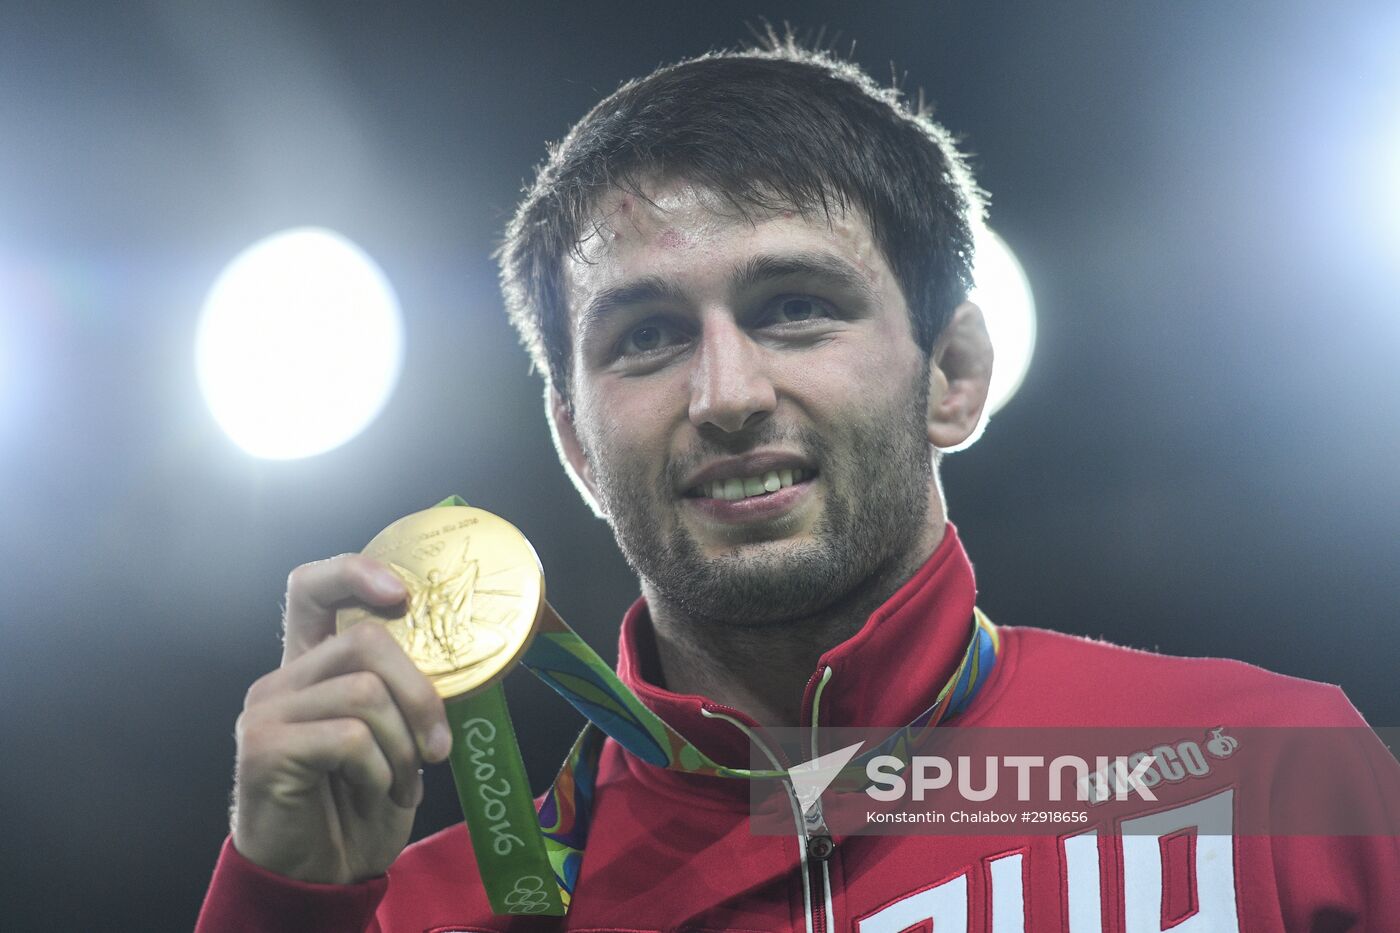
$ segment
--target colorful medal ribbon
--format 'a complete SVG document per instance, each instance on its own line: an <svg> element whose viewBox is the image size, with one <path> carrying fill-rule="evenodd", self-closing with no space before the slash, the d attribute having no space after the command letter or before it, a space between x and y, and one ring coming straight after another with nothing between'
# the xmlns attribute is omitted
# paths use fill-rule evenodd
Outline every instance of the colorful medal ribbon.
<svg viewBox="0 0 1400 933"><path fill-rule="evenodd" d="M786 778L785 770L743 770L717 765L644 706L597 654L551 610L547 610L542 629L521 662L590 720L572 747L539 809L539 822L563 901L567 907L576 885L591 822L598 763L605 735L645 762L671 770L722 777L757 779ZM854 758L841 774L864 774L866 762L878 755L894 755L906 761L934 727L966 709L991 674L1000 650L1000 638L995 626L980 610L974 609L974 631L958 667L941 689L934 704L901 729L897 729L879 745Z"/></svg>
<svg viewBox="0 0 1400 933"><path fill-rule="evenodd" d="M479 521L468 517L448 527L409 535L397 526L428 513L419 513L385 529L364 552L385 559L400 576L422 574L412 580L409 612L387 623L397 639L443 693L453 734L452 771L488 900L496 914L562 916L567 912L579 875L593 810L598 763L605 736L650 765L692 774L745 779L781 779L786 770L746 770L718 765L645 706L611 669L544 601L542 574L537 595L538 613L527 637L511 636L522 628L506 611L496 620L473 600L516 594L491 580L517 571L517 567L481 570L484 559L462 557L461 566L432 562L453 540L450 533ZM500 678L517 660L563 697L588 720L536 813ZM996 627L978 610L974 610L973 634L960 663L930 708L849 764L842 774L864 769L864 762L878 754L907 755L937 724L965 709L987 679L1001 647ZM456 649L474 663L433 669L431 648L444 645L454 662ZM389 560L406 549L424 558L418 572ZM474 629L462 621L455 630L447 617L456 613L478 623ZM470 509L518 535L518 531L490 514ZM465 501L454 495L439 507L465 507ZM337 628L362 621L366 614L357 611Z"/></svg>

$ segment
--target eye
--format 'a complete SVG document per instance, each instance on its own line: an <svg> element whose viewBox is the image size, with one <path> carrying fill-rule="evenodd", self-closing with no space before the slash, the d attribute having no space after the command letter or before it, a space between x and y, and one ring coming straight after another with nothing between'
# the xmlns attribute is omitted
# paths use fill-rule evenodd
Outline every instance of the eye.
<svg viewBox="0 0 1400 933"><path fill-rule="evenodd" d="M623 356L644 354L665 348L675 343L678 337L675 328L665 322L652 320L644 322L628 331L618 343L617 351L619 355Z"/></svg>
<svg viewBox="0 0 1400 933"><path fill-rule="evenodd" d="M804 296L783 296L773 302L765 313L763 324L786 324L801 323L817 319L833 317L832 312L824 303L816 299Z"/></svg>

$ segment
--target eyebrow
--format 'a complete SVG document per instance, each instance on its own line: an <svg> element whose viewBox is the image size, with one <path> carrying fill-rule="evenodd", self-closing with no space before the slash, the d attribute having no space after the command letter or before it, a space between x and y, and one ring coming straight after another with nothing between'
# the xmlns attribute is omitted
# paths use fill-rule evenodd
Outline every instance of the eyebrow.
<svg viewBox="0 0 1400 933"><path fill-rule="evenodd" d="M736 291L747 290L774 280L789 277L801 277L817 280L825 284L856 293L864 301L873 301L876 297L876 290L869 281L855 266L843 259L828 253L812 251L782 254L766 254L753 257L738 268L730 283Z"/></svg>
<svg viewBox="0 0 1400 933"><path fill-rule="evenodd" d="M863 301L872 302L877 298L876 289L854 265L831 254L814 251L792 253L765 254L750 258L735 269L730 280L730 291L739 292L752 289L775 280L793 277L803 277L855 293ZM587 334L611 313L623 307L654 302L685 302L685 296L680 288L665 278L653 275L631 280L604 290L586 303L579 315L579 333Z"/></svg>
<svg viewBox="0 0 1400 933"><path fill-rule="evenodd" d="M659 276L645 276L604 290L596 295L584 306L579 316L579 334L587 334L613 311L626 306L663 301L679 302L685 300L681 290L673 283Z"/></svg>

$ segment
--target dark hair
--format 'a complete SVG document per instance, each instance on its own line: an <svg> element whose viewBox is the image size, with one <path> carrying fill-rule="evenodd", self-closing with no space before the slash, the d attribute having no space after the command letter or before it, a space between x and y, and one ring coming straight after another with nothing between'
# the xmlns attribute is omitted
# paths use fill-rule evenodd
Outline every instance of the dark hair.
<svg viewBox="0 0 1400 933"><path fill-rule="evenodd" d="M595 229L594 211L601 196L613 187L640 194L640 180L651 177L682 178L722 194L741 211L857 209L865 216L911 310L916 341L927 355L971 285L972 223L981 220L984 200L950 134L931 119L922 102L911 108L897 89L881 89L857 66L823 52L803 49L790 39L763 49L711 54L659 69L645 78L629 82L594 107L550 153L509 226L498 255L507 310L535 364L567 401L570 395L571 341L562 264Z"/></svg>

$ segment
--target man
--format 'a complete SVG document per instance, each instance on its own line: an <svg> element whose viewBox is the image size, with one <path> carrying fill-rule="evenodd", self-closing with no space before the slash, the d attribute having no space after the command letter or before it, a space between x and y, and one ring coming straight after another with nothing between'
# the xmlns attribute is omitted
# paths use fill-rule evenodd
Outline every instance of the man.
<svg viewBox="0 0 1400 933"><path fill-rule="evenodd" d="M1355 726L1361 721L1337 689L1285 678L1232 662L1166 658L1025 628L995 628L975 614L971 568L946 513L936 471L938 452L970 443L982 420L993 356L979 310L966 302L980 195L948 134L846 63L790 47L687 61L624 87L590 112L552 154L512 224L500 258L510 314L548 383L547 408L561 457L586 500L609 522L644 594L623 620L618 674L646 705L716 763L748 768L751 738L765 727L904 726L911 723L1012 726ZM384 630L364 625L332 639L334 608L348 601L387 607L406 597L401 581L368 557L345 556L296 569L289 580L283 666L253 684L240 722L235 819L201 918L200 930L890 930L1382 929L1400 915L1400 899L1382 883L1400 864L1394 838L1241 837L1224 850L1163 842L1156 875L1137 864L1134 845L1094 835L834 837L810 811L787 837L750 833L748 782L650 765L608 740L590 767L591 824L566 919L492 916L462 825L403 850L422 791L420 765L443 760L451 743L441 700ZM1382 773L1351 789L1391 804L1394 776Z"/></svg>

